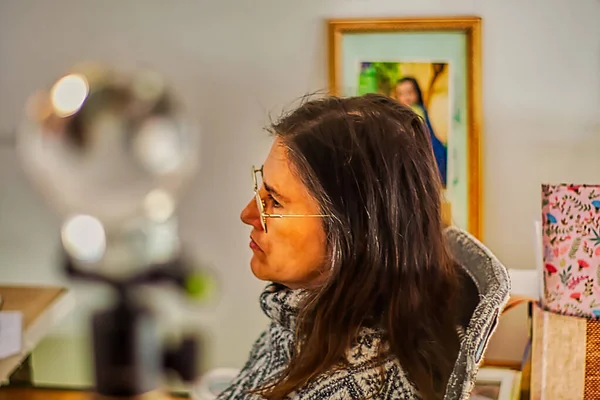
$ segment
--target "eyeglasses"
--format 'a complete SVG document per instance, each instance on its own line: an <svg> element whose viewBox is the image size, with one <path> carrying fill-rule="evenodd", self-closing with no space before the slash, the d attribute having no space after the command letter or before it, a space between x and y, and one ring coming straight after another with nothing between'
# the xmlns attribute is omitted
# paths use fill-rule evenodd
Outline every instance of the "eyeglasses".
<svg viewBox="0 0 600 400"><path fill-rule="evenodd" d="M252 168L252 172L254 187L255 198L257 205L261 218L260 218L262 227L266 234L267 230L266 218L286 218L315 217L330 217L330 215L322 214L302 214L304 215L296 214L270 214L265 212L265 206L264 202L260 196L259 191L259 186L258 173L260 173L262 182L263 166L256 168L253 164Z"/></svg>

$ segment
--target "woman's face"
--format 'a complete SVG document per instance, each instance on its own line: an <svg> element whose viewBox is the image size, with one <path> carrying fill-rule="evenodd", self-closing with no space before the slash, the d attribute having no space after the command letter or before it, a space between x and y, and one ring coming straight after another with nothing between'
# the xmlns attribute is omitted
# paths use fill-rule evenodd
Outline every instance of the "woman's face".
<svg viewBox="0 0 600 400"><path fill-rule="evenodd" d="M396 86L396 97L399 102L407 106L411 106L415 105L418 101L418 96L413 84L409 81L405 81Z"/></svg>
<svg viewBox="0 0 600 400"><path fill-rule="evenodd" d="M322 217L266 218L267 233L262 227L259 210L253 197L241 212L241 220L252 227L250 245L253 255L250 263L253 274L261 280L279 283L294 289L318 286L324 279L323 269L326 255L326 239ZM287 151L280 139L276 139L263 166L263 182L261 182L259 172L259 194L264 203L265 213L272 214L310 215L320 214L318 203L310 194L300 179L293 171L287 156Z"/></svg>

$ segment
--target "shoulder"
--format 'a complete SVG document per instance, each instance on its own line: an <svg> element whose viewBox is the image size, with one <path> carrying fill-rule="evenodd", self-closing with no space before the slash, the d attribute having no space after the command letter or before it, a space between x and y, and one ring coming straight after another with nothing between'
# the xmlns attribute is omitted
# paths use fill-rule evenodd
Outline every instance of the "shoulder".
<svg viewBox="0 0 600 400"><path fill-rule="evenodd" d="M251 362L257 358L262 353L266 350L267 345L268 341L267 342L268 336L268 329L267 329L260 333L258 337L253 344L251 348L247 362Z"/></svg>
<svg viewBox="0 0 600 400"><path fill-rule="evenodd" d="M282 369L289 361L294 341L293 336L293 332L276 324L271 323L269 327L261 333L252 346L247 362L244 369L256 369L256 366L268 364L270 369Z"/></svg>
<svg viewBox="0 0 600 400"><path fill-rule="evenodd" d="M374 400L417 400L419 397L413 385L409 383L398 363L391 359L382 364L374 365L351 366L321 375L309 385L290 395L290 398L297 400L314 400L327 398L333 400L351 399L355 400L368 398Z"/></svg>
<svg viewBox="0 0 600 400"><path fill-rule="evenodd" d="M248 394L248 391L262 386L275 375L281 372L287 363L290 343L284 332L272 323L271 326L261 333L254 343L251 350L248 358L244 366L228 387L219 395L218 399L259 399L261 396Z"/></svg>
<svg viewBox="0 0 600 400"><path fill-rule="evenodd" d="M415 400L420 399L413 385L409 382L403 369L396 357L389 357L383 360L377 356L381 345L379 335L372 331L363 331L354 346L348 351L346 364L319 376L310 384L299 390L290 397L297 400L334 399L356 399L389 400L393 399L404 400Z"/></svg>

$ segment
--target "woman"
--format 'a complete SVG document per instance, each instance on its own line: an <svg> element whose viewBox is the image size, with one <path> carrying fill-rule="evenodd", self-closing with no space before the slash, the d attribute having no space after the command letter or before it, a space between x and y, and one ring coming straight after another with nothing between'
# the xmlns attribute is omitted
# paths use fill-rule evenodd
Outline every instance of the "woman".
<svg viewBox="0 0 600 400"><path fill-rule="evenodd" d="M445 241L440 212L440 184L428 132L421 119L410 109L387 97L372 95L343 99L332 97L308 102L271 127L276 139L263 166L253 169L255 196L241 213L242 221L251 226L252 271L259 279L271 282L261 296L261 307L271 319L270 326L258 339L243 370L219 399L435 399L443 397L459 351L462 327L466 326L475 305L461 305L459 294L465 290L478 293L472 281L452 259Z"/></svg>
<svg viewBox="0 0 600 400"><path fill-rule="evenodd" d="M439 139L436 135L431 123L427 109L425 106L421 89L416 79L412 77L404 77L397 82L396 89L396 97L401 103L413 108L424 120L430 134L434 154L444 188L447 183L447 145Z"/></svg>

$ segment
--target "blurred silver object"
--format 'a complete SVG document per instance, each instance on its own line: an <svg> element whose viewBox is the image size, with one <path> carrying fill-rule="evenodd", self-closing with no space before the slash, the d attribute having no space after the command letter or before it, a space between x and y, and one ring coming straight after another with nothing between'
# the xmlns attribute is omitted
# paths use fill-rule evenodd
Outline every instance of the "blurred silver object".
<svg viewBox="0 0 600 400"><path fill-rule="evenodd" d="M17 135L17 146L25 170L49 203L59 214L63 221L60 233L64 270L70 277L103 283L115 289L116 301L109 307L94 314L92 321L96 390L99 398L138 399L142 396L157 395L163 369L174 370L186 383L196 379L198 341L194 336L183 337L176 348L163 349L157 331L157 323L153 312L138 294L139 286L172 282L192 295L202 289L198 276L188 268L179 241L176 206L198 165L199 134L195 125L187 118L159 75L146 71L126 74L92 65L75 69L59 79L48 89L32 96L26 107L26 118Z"/></svg>
<svg viewBox="0 0 600 400"><path fill-rule="evenodd" d="M125 74L93 65L85 65L74 69L56 81L50 88L31 97L26 108L26 118L18 133L17 146L27 172L49 203L64 219L62 239L66 251L83 265L102 263L102 268L122 271L129 265L150 261L147 253L156 251L156 243L173 242L157 256L164 261L176 251L174 212L185 187L198 166L199 138L197 127L186 117L159 74L148 71L141 71ZM158 234L161 239L140 249L140 242L152 241Z"/></svg>
<svg viewBox="0 0 600 400"><path fill-rule="evenodd" d="M194 172L198 159L198 138L197 127L184 117L180 107L168 91L161 77L153 72L140 72L126 75L92 66L77 69L61 78L48 90L34 95L27 106L25 122L19 131L18 146L28 171L49 199L60 212L93 215L108 228L139 216L162 220L169 217L185 183Z"/></svg>

